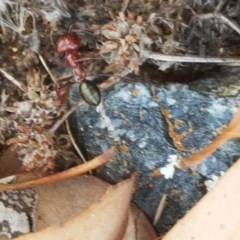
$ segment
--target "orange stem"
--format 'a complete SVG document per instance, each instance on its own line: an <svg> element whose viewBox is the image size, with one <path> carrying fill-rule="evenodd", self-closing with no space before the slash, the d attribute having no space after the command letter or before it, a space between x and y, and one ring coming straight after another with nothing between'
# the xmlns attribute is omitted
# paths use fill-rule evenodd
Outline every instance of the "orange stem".
<svg viewBox="0 0 240 240"><path fill-rule="evenodd" d="M182 158L179 163L180 167L182 168L187 167L191 167L200 163L213 153L222 144L228 140L234 138L239 137L240 131L240 105L239 103L238 109L236 113L233 117L229 124L226 127L224 131L220 134L209 144L200 151L194 154L188 158ZM230 134L233 133L235 134Z"/></svg>
<svg viewBox="0 0 240 240"><path fill-rule="evenodd" d="M98 167L101 166L108 161L114 157L116 153L116 149L117 148L113 147L108 150L102 154L89 161L85 163L69 169L62 172L58 173L48 176L40 178L35 180L31 180L26 182L20 183L10 184L4 185L6 184L0 184L0 191L4 191L8 190L19 189L37 186L56 182L68 179L76 176L81 175Z"/></svg>

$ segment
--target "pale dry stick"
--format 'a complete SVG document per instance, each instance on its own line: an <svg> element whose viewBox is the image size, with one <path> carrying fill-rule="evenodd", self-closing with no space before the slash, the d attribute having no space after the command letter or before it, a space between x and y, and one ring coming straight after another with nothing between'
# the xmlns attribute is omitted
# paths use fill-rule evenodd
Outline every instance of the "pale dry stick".
<svg viewBox="0 0 240 240"><path fill-rule="evenodd" d="M10 184L4 185L6 184L0 184L0 192L3 191L16 189L20 189L33 187L41 185L48 184L60 181L69 179L73 177L81 175L88 172L88 171L96 169L96 168L101 166L108 161L110 161L115 155L117 151L115 147L113 147L108 150L104 152L104 153L85 163L69 169L59 173L37 179L21 183Z"/></svg>
<svg viewBox="0 0 240 240"><path fill-rule="evenodd" d="M223 22L229 26L234 30L240 35L240 29L237 24L230 20L228 18L221 14L222 15L218 14L219 15L219 19L223 21Z"/></svg>
<svg viewBox="0 0 240 240"><path fill-rule="evenodd" d="M100 84L99 88L100 90L104 90L109 88L111 87L127 75L133 72L129 69L125 69L127 70L121 71L123 72L118 75L120 76L116 76L116 75L111 77L106 81L105 81L101 84Z"/></svg>
<svg viewBox="0 0 240 240"><path fill-rule="evenodd" d="M70 140L72 144L80 158L83 162L87 162L87 161L80 150L73 136L72 135L72 131L70 129L69 122L67 118L65 121L67 133L68 133ZM81 163L80 161L79 163Z"/></svg>
<svg viewBox="0 0 240 240"><path fill-rule="evenodd" d="M224 6L228 1L229 0L219 0L219 1L215 9L215 12L220 12Z"/></svg>
<svg viewBox="0 0 240 240"><path fill-rule="evenodd" d="M78 102L70 109L59 119L55 122L55 124L48 130L51 132L55 132L64 122L77 108L84 104L83 100L81 100Z"/></svg>
<svg viewBox="0 0 240 240"><path fill-rule="evenodd" d="M207 14L201 14L197 16L199 20L204 20L212 18L218 19L230 27L240 35L240 29L238 25L223 15L219 13L209 13Z"/></svg>
<svg viewBox="0 0 240 240"><path fill-rule="evenodd" d="M58 81L57 80L52 73L47 65L46 61L44 59L41 55L42 54L37 53L40 60L45 69L49 75L51 79L56 86L58 86Z"/></svg>
<svg viewBox="0 0 240 240"><path fill-rule="evenodd" d="M130 2L130 0L123 0L122 4L122 8L121 11L124 12L125 12Z"/></svg>
<svg viewBox="0 0 240 240"><path fill-rule="evenodd" d="M163 196L162 196L157 209L154 217L153 226L157 226L156 225L159 221L163 211L165 207L167 198L167 194L163 194Z"/></svg>
<svg viewBox="0 0 240 240"><path fill-rule="evenodd" d="M142 50L141 53L141 57L145 58L146 59L150 59L160 61L177 62L184 63L182 62L193 63L210 63L226 65L233 64L236 66L240 66L240 58L232 58L212 57L208 57L188 56L175 56L160 54L145 50Z"/></svg>
<svg viewBox="0 0 240 240"><path fill-rule="evenodd" d="M27 87L22 83L21 83L8 73L6 71L1 68L0 67L0 71L4 76L4 77L14 84L16 86L22 90L24 92L28 91L27 90Z"/></svg>

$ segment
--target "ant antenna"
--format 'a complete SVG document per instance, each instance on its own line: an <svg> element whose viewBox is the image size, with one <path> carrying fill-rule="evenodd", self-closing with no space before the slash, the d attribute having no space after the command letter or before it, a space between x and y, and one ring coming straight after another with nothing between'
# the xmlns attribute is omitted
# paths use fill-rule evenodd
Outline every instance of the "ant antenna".
<svg viewBox="0 0 240 240"><path fill-rule="evenodd" d="M68 32L68 34L71 32L73 25L70 25Z"/></svg>

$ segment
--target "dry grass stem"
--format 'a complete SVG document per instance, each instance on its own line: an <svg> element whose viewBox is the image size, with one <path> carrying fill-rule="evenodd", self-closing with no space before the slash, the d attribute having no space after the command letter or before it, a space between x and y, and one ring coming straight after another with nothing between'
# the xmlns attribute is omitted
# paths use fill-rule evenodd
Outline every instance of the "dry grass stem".
<svg viewBox="0 0 240 240"><path fill-rule="evenodd" d="M219 0L219 1L215 9L215 12L220 12L224 6L228 1L229 0Z"/></svg>
<svg viewBox="0 0 240 240"><path fill-rule="evenodd" d="M82 100L81 100L77 103L70 109L59 119L58 119L50 129L49 132L53 132L52 133L56 131L64 122L77 108L86 103Z"/></svg>
<svg viewBox="0 0 240 240"><path fill-rule="evenodd" d="M122 6L122 10L120 11L125 12L128 7L130 0L123 0Z"/></svg>
<svg viewBox="0 0 240 240"><path fill-rule="evenodd" d="M4 76L5 78L11 82L20 89L24 92L25 92L27 91L27 87L22 83L21 83L8 73L4 70L1 68L0 67L0 71Z"/></svg>
<svg viewBox="0 0 240 240"><path fill-rule="evenodd" d="M189 63L211 63L215 64L228 65L232 64L236 66L240 66L240 59L238 58L233 58L213 57L208 57L188 56L172 56L155 53L146 50L142 50L141 53L141 57L148 59L159 61L177 62L184 63L182 62Z"/></svg>
<svg viewBox="0 0 240 240"><path fill-rule="evenodd" d="M119 74L120 75L115 75L111 77L108 80L104 81L101 85L100 83L99 89L101 90L105 90L111 87L123 78L129 74L133 72L129 69L126 69L126 70Z"/></svg>
<svg viewBox="0 0 240 240"><path fill-rule="evenodd" d="M3 29L6 27L17 33L21 36L22 34L25 30L25 25L28 18L30 14L30 11L27 9L21 4L14 4L16 5L10 4L11 8L12 16L11 14L6 7L5 10L3 14L1 14L0 19L0 23Z"/></svg>
<svg viewBox="0 0 240 240"><path fill-rule="evenodd" d="M240 29L238 25L223 15L219 13L207 13L209 14L204 14L198 15L198 19L202 20L206 20L212 18L218 19L230 27L240 35Z"/></svg>
<svg viewBox="0 0 240 240"><path fill-rule="evenodd" d="M58 84L57 80L52 73L49 68L46 62L42 56L40 56L42 55L38 53L39 58L42 64L49 75L51 79L55 85L56 86L58 86Z"/></svg>
<svg viewBox="0 0 240 240"><path fill-rule="evenodd" d="M79 156L81 160L82 161L77 161L80 163L82 163L83 160L83 162L87 162L87 161L83 155L76 142L73 136L72 137L72 132L71 132L68 119L66 119L65 123L67 132L71 142L74 148Z"/></svg>
<svg viewBox="0 0 240 240"><path fill-rule="evenodd" d="M87 173L87 172L97 168L101 166L105 163L113 158L116 153L116 148L112 147L104 153L85 163L72 168L59 173L58 173L38 179L25 182L21 183L11 184L6 185L4 184L0 184L0 192L3 191L16 189L20 189L32 187L41 185L48 184L64 180Z"/></svg>

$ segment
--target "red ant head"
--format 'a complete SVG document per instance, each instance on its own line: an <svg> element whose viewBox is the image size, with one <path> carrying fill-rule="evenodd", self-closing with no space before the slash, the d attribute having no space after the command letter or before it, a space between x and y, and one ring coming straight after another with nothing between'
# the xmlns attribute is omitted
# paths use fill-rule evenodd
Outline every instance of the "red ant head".
<svg viewBox="0 0 240 240"><path fill-rule="evenodd" d="M56 44L56 51L59 55L60 54L67 52L77 51L80 47L80 40L76 34L74 33L68 33L70 34L65 34L61 36L58 40Z"/></svg>

